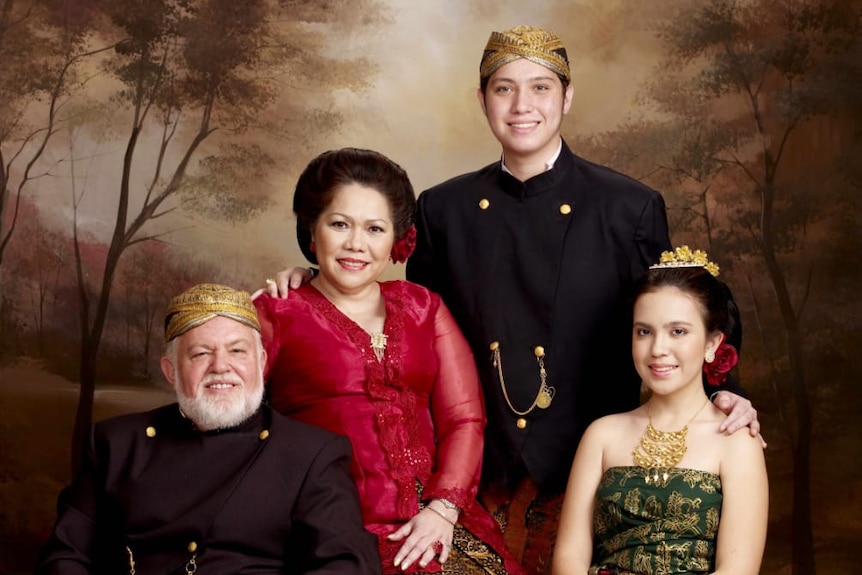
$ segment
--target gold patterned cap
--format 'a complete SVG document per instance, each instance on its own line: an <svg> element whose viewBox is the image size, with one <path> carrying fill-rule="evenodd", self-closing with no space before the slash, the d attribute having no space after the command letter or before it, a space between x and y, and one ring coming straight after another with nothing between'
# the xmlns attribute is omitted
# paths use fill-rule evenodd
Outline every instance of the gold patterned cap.
<svg viewBox="0 0 862 575"><path fill-rule="evenodd" d="M713 277L718 277L720 269L716 263L709 261L708 257L706 252L701 250L691 250L687 245L683 245L674 249L673 251L665 251L661 254L659 263L650 266L650 269L675 268L686 267L700 267L705 268Z"/></svg>
<svg viewBox="0 0 862 575"><path fill-rule="evenodd" d="M571 81L569 63L566 50L560 38L552 32L529 26L520 26L501 32L492 32L486 45L480 65L480 79L488 78L500 67L518 59L524 58L547 68L564 78L567 82Z"/></svg>
<svg viewBox="0 0 862 575"><path fill-rule="evenodd" d="M169 342L180 335L207 322L217 316L225 317L239 322L260 332L260 326L256 310L248 293L218 284L198 284L172 299L165 316L165 343Z"/></svg>

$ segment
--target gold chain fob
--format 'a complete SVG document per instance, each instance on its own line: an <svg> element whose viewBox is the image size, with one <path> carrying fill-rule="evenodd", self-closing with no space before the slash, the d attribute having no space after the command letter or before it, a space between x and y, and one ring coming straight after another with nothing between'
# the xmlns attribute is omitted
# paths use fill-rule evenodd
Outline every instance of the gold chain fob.
<svg viewBox="0 0 862 575"><path fill-rule="evenodd" d="M545 409L549 408L553 400L555 389L546 385L541 389L536 402L536 406L541 409Z"/></svg>
<svg viewBox="0 0 862 575"><path fill-rule="evenodd" d="M540 380L541 383L539 392L536 399L536 406L542 410L549 408L553 400L555 393L555 388L547 384L547 373L544 364L545 351L543 346L536 346L534 349L534 354L536 357L539 368Z"/></svg>

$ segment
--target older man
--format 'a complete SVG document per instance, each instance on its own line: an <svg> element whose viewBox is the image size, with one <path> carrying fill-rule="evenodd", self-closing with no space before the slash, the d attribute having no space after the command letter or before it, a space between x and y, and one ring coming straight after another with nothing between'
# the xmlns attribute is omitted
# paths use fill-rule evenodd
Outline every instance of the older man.
<svg viewBox="0 0 862 575"><path fill-rule="evenodd" d="M44 573L203 573L371 574L380 572L375 537L363 529L357 493L348 471L352 448L346 439L317 428L289 420L262 405L264 352L261 344L258 319L248 294L217 285L198 285L171 300L165 323L166 350L160 365L179 402L148 412L116 417L95 425L88 457L80 476L60 495L59 516L36 573Z"/></svg>

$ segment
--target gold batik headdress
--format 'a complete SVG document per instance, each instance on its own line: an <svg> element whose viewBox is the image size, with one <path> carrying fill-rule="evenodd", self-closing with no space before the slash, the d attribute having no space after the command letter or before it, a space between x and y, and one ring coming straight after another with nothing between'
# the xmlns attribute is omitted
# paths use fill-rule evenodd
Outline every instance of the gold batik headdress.
<svg viewBox="0 0 862 575"><path fill-rule="evenodd" d="M530 26L519 26L502 32L492 32L486 45L480 65L480 79L484 79L490 76L500 67L517 59L524 58L547 68L564 78L567 83L571 81L569 63L566 50L560 38L555 33Z"/></svg>
<svg viewBox="0 0 862 575"><path fill-rule="evenodd" d="M707 253L701 250L696 250L692 251L687 245L683 245L672 251L663 251L658 264L650 266L650 269L675 268L688 267L704 267L713 277L718 277L720 269L716 263L709 261Z"/></svg>
<svg viewBox="0 0 862 575"><path fill-rule="evenodd" d="M217 316L225 317L239 322L260 332L260 326L256 310L248 293L218 284L198 284L172 299L165 316L165 343L188 331L203 324Z"/></svg>

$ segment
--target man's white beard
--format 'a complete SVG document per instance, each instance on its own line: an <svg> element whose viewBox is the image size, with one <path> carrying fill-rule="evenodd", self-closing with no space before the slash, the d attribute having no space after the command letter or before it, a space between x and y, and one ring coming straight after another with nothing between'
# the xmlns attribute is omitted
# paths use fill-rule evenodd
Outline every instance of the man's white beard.
<svg viewBox="0 0 862 575"><path fill-rule="evenodd" d="M256 390L249 391L248 387L243 384L241 397L220 397L216 395L208 394L202 389L198 398L191 398L185 394L181 376L178 371L176 386L177 401L183 414L194 423L198 429L206 431L231 428L239 425L253 415L258 409L261 404L264 391L263 385L258 385ZM212 379L223 381L223 377L219 376ZM202 386L206 384L208 377L202 382ZM258 377L263 377L261 372Z"/></svg>

